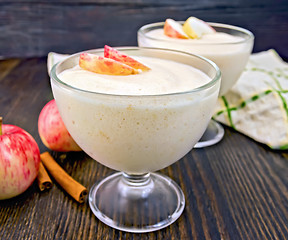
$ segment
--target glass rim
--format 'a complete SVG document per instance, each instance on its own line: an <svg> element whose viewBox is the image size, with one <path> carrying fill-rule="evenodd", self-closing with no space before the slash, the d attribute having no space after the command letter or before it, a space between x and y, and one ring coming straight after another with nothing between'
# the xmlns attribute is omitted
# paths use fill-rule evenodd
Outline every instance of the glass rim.
<svg viewBox="0 0 288 240"><path fill-rule="evenodd" d="M162 51L175 53L193 57L193 58L197 58L209 64L215 71L215 75L209 82L198 87L190 90L185 91L168 93L160 94L148 94L134 95L106 93L91 91L78 88L68 84L59 79L56 73L57 68L66 61L74 57L76 57L85 52L90 53L100 53L104 51L104 48L101 48L84 51L73 54L67 58L53 65L50 74L50 78L58 84L72 90L84 93L100 95L107 96L122 97L139 98L169 96L181 95L200 92L213 86L221 79L221 72L218 66L212 61L206 58L196 54L193 54L182 51L163 48L136 47L127 47L113 47L120 51L132 51L139 50Z"/></svg>
<svg viewBox="0 0 288 240"><path fill-rule="evenodd" d="M244 28L232 25L219 23L209 22L206 23L210 25L210 26L215 27L219 27L234 30L243 33L247 35L247 38L242 39L238 41L228 42L220 42L214 43L202 42L193 42L193 45L231 45L244 43L254 39L254 34L250 31ZM147 36L147 35L144 31L150 28L160 27L163 28L165 23L166 22L154 22L156 23L152 23L144 25L139 29L137 33L148 39L155 40L161 42L170 42L170 40L169 39L161 39L153 37ZM188 39L178 39L181 40L181 44L191 44L191 41L187 42L184 41ZM185 21L176 21L183 25ZM173 37L171 40L172 41L173 41Z"/></svg>

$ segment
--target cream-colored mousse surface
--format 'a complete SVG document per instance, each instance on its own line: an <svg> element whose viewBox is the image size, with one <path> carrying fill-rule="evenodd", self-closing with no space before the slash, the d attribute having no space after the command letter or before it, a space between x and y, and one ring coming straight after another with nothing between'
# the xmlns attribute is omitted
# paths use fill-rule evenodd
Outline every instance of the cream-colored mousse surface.
<svg viewBox="0 0 288 240"><path fill-rule="evenodd" d="M196 43L235 43L244 40L242 37L236 36L231 35L223 32L219 32L204 34L198 39L184 39L172 38L165 35L163 29L155 29L146 33L147 37L149 37L158 39L167 40L174 42L179 42L188 41Z"/></svg>
<svg viewBox="0 0 288 240"><path fill-rule="evenodd" d="M145 72L141 72L137 74L123 76L99 74L81 69L78 65L73 68L63 71L59 76L60 79L67 84L79 89L101 93L124 95L153 95L173 93L187 91L200 87L210 81L209 77L201 71L188 65L168 60L148 57L133 57L150 68L152 70Z"/></svg>

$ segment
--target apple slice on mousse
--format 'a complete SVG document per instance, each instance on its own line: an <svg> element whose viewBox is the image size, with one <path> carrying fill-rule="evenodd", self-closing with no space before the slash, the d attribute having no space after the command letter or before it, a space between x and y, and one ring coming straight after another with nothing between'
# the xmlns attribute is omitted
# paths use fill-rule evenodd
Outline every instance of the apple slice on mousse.
<svg viewBox="0 0 288 240"><path fill-rule="evenodd" d="M186 34L182 28L182 25L176 21L172 19L166 19L164 26L164 34L172 38L187 39L189 38L187 34Z"/></svg>
<svg viewBox="0 0 288 240"><path fill-rule="evenodd" d="M194 39L198 39L202 37L204 33L205 34L214 33L216 32L215 29L205 22L195 17L189 17L185 22L183 25L183 29L184 31L190 38Z"/></svg>
<svg viewBox="0 0 288 240"><path fill-rule="evenodd" d="M150 68L141 63L129 56L107 45L105 45L104 50L104 57L107 58L112 59L116 61L120 62L129 66L135 69L146 71L150 70Z"/></svg>
<svg viewBox="0 0 288 240"><path fill-rule="evenodd" d="M81 53L80 56L79 61L79 65L82 69L90 71L95 73L111 75L125 75L138 74L139 72L138 70L134 68L122 63L109 58L107 58L100 56L88 53Z"/></svg>

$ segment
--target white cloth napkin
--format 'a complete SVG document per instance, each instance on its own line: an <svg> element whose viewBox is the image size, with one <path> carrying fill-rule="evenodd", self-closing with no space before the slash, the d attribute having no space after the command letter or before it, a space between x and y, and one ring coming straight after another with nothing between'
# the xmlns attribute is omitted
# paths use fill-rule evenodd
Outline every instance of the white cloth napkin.
<svg viewBox="0 0 288 240"><path fill-rule="evenodd" d="M218 121L233 128L259 142L265 144L274 149L288 149L288 64L284 62L274 50L268 50L268 51L252 54L246 67L239 80L227 94L218 100L216 111L213 118Z"/></svg>

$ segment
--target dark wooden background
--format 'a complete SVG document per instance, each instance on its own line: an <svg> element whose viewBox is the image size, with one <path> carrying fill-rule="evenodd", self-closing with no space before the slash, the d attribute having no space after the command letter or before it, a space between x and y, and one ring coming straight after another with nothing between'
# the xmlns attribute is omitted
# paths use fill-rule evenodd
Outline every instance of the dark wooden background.
<svg viewBox="0 0 288 240"><path fill-rule="evenodd" d="M288 37L288 0L282 0L93 0L46 0L42 1L32 0L7 0L0 2L0 56L9 57L31 57L46 56L49 51L54 51L64 53L72 53L83 50L102 47L105 43L114 46L137 45L136 31L143 25L151 22L162 21L169 17L179 20L183 20L192 15L207 21L221 22L240 26L249 29L254 33L256 38L254 52L275 48L284 59L288 59L287 41Z"/></svg>
<svg viewBox="0 0 288 240"><path fill-rule="evenodd" d="M286 240L288 235L288 151L274 151L229 128L225 128L225 138L218 144L206 149L193 149L183 159L160 171L175 180L183 190L186 200L186 207L180 218L172 225L162 230L147 234L137 234L127 233L110 228L99 221L92 213L87 202L79 204L69 197L55 181L52 190L40 193L36 182L24 193L12 199L0 201L0 240L29 239L33 240L72 239L82 240L99 239L160 240L164 239L183 240L221 239L242 240L250 239L263 240ZM40 140L37 127L38 116L44 105L53 98L47 73L46 58L48 52L71 53L87 49L101 47L105 44L116 46L137 44L136 33L139 27L147 23L164 20L169 17L179 20L183 20L192 15L207 21L221 22L241 26L252 31L256 38L254 52L275 48L287 62L288 58L287 38L288 34L288 0L125 0L102 0L92 1L60 0L32 1L0 0L0 56L7 58L15 58L0 61L0 113L4 118L4 123L14 124L26 130L34 137L42 153L47 150ZM82 152L64 154L52 152L56 160L70 175L89 189L95 181L99 181L113 172L90 158Z"/></svg>
<svg viewBox="0 0 288 240"><path fill-rule="evenodd" d="M186 205L183 213L175 223L164 229L150 233L142 234L134 234L116 230L105 225L95 217L89 207L87 199L84 204L79 204L75 201L53 180L54 184L50 191L40 192L36 182L24 193L14 198L0 201L0 240L119 240L239 240L286 240L288 235L288 151L274 151L229 128L225 128L225 135L223 140L216 145L203 149L194 149L182 159L169 167L160 171L176 181L182 189L185 195ZM39 146L41 152L47 150L41 141L38 132L37 123L39 114L44 105L53 98L47 72L46 57L40 58L0 60L0 113L4 118L4 123L14 124L28 131L35 139ZM61 153L51 152L58 163L74 178L90 190L92 185L96 182L111 174L112 170L98 163L82 152L65 154Z"/></svg>

